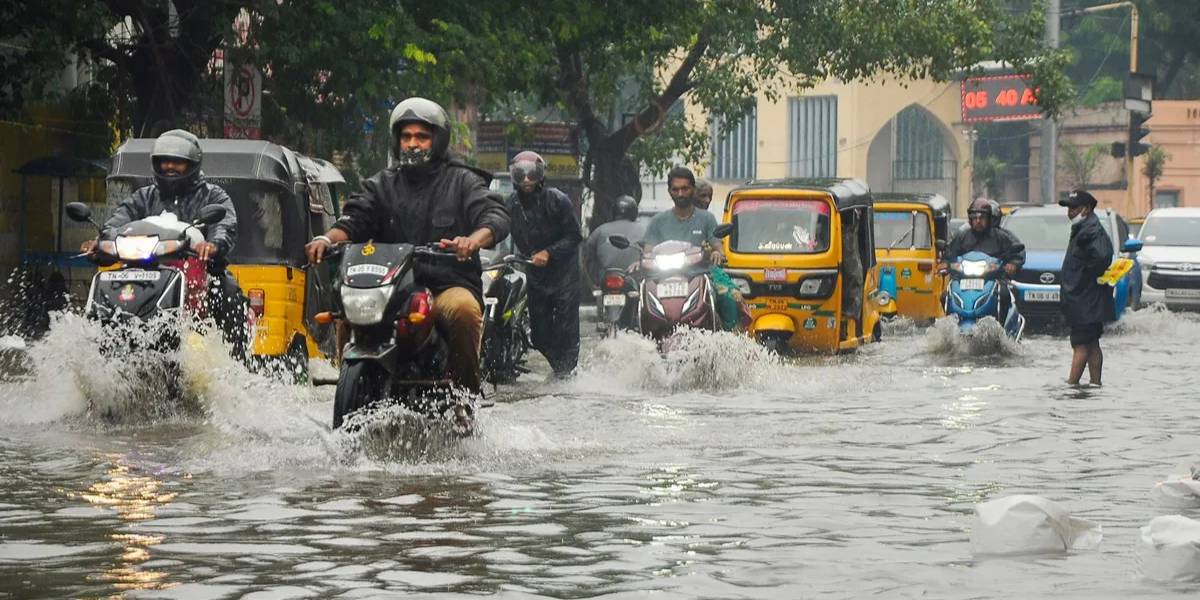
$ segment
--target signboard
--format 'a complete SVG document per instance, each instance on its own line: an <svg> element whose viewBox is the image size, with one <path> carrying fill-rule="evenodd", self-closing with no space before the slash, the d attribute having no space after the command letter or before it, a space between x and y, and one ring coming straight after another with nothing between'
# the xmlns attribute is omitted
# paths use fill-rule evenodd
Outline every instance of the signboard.
<svg viewBox="0 0 1200 600"><path fill-rule="evenodd" d="M521 151L530 150L538 153L547 161L547 179L579 179L580 169L575 143L573 125L565 123L538 123L521 127L527 131L521 146L508 139L506 132L509 123L481 123L476 130L476 160L479 168L494 172L507 172L510 159Z"/></svg>
<svg viewBox="0 0 1200 600"><path fill-rule="evenodd" d="M224 106L225 122L224 135L228 138L261 139L262 75L258 68L248 63L240 65L226 63L224 71Z"/></svg>
<svg viewBox="0 0 1200 600"><path fill-rule="evenodd" d="M962 120L968 123L1000 121L1041 119L1043 110L1037 103L1034 89L1029 86L1024 76L1012 74L968 78L961 83L961 100Z"/></svg>

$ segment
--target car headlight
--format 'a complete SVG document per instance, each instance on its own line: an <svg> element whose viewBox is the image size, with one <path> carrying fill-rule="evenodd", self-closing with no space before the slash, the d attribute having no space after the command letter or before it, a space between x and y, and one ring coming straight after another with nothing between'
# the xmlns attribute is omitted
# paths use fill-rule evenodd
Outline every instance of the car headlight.
<svg viewBox="0 0 1200 600"><path fill-rule="evenodd" d="M154 252L159 240L158 236L118 236L115 243L116 255L123 260L146 260L154 256Z"/></svg>
<svg viewBox="0 0 1200 600"><path fill-rule="evenodd" d="M984 261L963 261L961 270L964 275L971 277L981 277L994 268L994 265Z"/></svg>
<svg viewBox="0 0 1200 600"><path fill-rule="evenodd" d="M341 290L342 302L345 315L348 321L355 325L370 325L377 324L382 321L385 309L396 287L389 285L375 288L354 288L342 286Z"/></svg>
<svg viewBox="0 0 1200 600"><path fill-rule="evenodd" d="M686 255L683 253L673 253L675 254L660 255L655 257L655 265L658 270L673 270L681 268L686 264Z"/></svg>

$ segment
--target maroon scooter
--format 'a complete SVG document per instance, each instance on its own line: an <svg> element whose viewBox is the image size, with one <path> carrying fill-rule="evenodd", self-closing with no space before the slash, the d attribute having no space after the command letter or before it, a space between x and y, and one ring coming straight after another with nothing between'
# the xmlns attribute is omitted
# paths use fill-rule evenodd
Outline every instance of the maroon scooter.
<svg viewBox="0 0 1200 600"><path fill-rule="evenodd" d="M638 322L639 331L660 343L667 339L681 326L715 331L721 328L716 311L714 288L709 273L711 265L708 254L704 249L683 241L667 241L656 245L640 263L642 278L639 292L640 306ZM608 239L615 248L629 247L629 241L622 236L612 236ZM732 231L732 226L722 225L715 231L716 237L724 237Z"/></svg>

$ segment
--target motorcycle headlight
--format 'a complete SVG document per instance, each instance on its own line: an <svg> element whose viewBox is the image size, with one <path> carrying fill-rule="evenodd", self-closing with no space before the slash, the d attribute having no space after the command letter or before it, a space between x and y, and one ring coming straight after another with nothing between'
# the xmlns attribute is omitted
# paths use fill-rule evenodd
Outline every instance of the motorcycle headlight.
<svg viewBox="0 0 1200 600"><path fill-rule="evenodd" d="M961 269L963 274L970 277L981 277L991 270L988 266L995 267L984 261L963 261Z"/></svg>
<svg viewBox="0 0 1200 600"><path fill-rule="evenodd" d="M686 264L686 255L683 253L676 253L674 254L660 255L655 257L655 265L658 270L673 270L681 268Z"/></svg>
<svg viewBox="0 0 1200 600"><path fill-rule="evenodd" d="M385 309L396 287L390 285L382 287L366 288L341 287L341 292L343 309L347 320L354 325L371 325L380 323L383 318Z"/></svg>
<svg viewBox="0 0 1200 600"><path fill-rule="evenodd" d="M165 256L179 251L182 245L180 241L174 240L170 240L157 243L153 252L155 256Z"/></svg>
<svg viewBox="0 0 1200 600"><path fill-rule="evenodd" d="M159 237L155 236L118 236L115 242L116 254L121 260L146 260L154 256Z"/></svg>

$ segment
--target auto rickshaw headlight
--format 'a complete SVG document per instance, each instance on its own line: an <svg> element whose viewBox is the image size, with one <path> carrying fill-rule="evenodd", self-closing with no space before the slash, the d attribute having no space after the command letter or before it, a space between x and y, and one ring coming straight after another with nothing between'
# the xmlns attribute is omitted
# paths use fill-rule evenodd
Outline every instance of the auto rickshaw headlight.
<svg viewBox="0 0 1200 600"><path fill-rule="evenodd" d="M744 296L748 296L752 295L752 288L749 280L743 278L733 277L731 279L740 293Z"/></svg>
<svg viewBox="0 0 1200 600"><path fill-rule="evenodd" d="M802 280L799 286L799 294L805 296L816 296L821 294L824 287L825 278L817 277L811 277Z"/></svg>
<svg viewBox="0 0 1200 600"><path fill-rule="evenodd" d="M879 305L884 306L888 305L891 301L890 293L884 292L880 292L877 299Z"/></svg>

